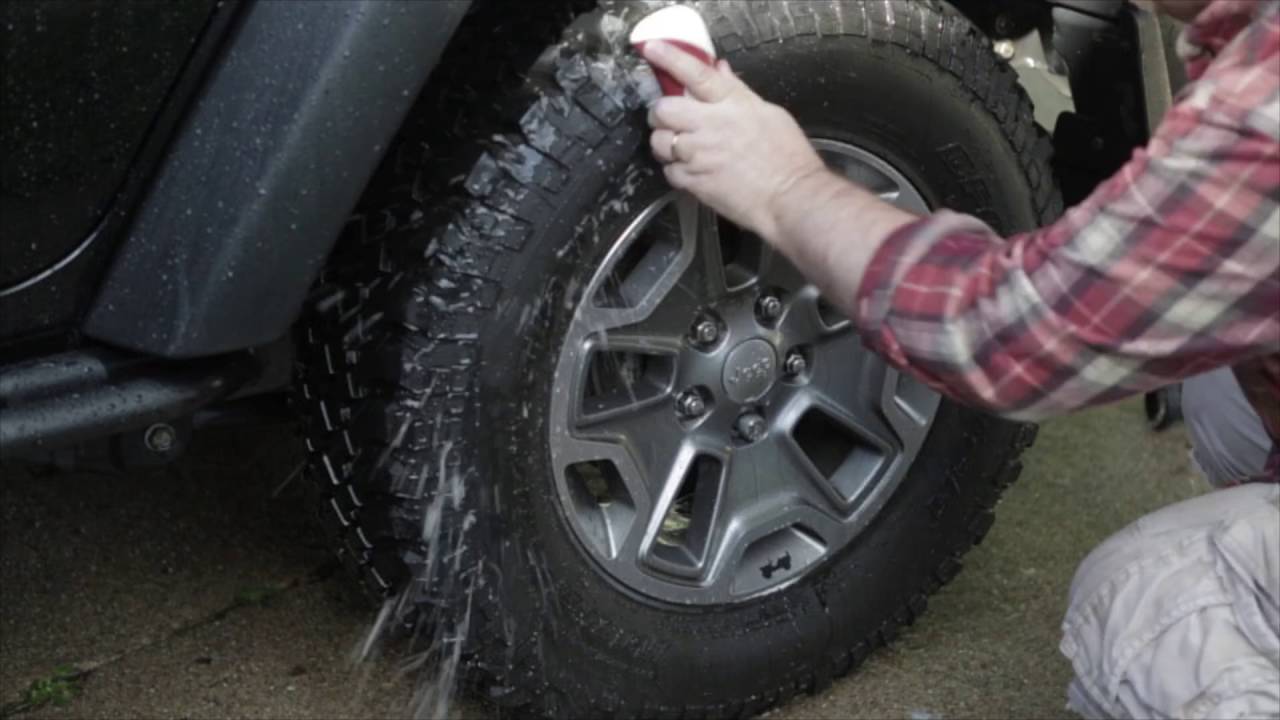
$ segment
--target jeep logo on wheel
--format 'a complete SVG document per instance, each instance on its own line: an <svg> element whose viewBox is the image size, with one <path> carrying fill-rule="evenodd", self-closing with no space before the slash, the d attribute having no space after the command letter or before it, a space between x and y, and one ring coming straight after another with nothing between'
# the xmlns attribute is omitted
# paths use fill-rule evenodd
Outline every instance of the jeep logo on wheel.
<svg viewBox="0 0 1280 720"><path fill-rule="evenodd" d="M723 372L723 383L726 394L734 401L740 403L753 401L761 397L771 389L775 381L777 364L776 353L772 345L765 340L756 338L742 343L733 349L726 359Z"/></svg>
<svg viewBox="0 0 1280 720"><path fill-rule="evenodd" d="M772 360L766 356L752 363L733 368L726 382L735 386L767 379L773 371Z"/></svg>

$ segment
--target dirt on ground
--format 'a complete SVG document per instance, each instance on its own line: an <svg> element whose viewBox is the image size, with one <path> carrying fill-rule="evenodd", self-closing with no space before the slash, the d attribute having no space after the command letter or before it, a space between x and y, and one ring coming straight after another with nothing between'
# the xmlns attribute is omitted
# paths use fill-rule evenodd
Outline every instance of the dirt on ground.
<svg viewBox="0 0 1280 720"><path fill-rule="evenodd" d="M0 470L0 716L41 717L325 718L406 716L415 683L393 656L353 665L352 654L372 620L307 521L301 498L298 443L287 428L246 428L202 433L185 459L167 468L122 474L106 468L61 472L9 465ZM1070 669L1057 652L1058 628L1072 572L1089 549L1139 515L1205 489L1189 467L1182 428L1156 436L1145 429L1139 404L1130 403L1047 424L1027 459L1028 469L1000 506L997 523L984 544L968 555L965 572L933 599L923 620L856 672L818 696L804 698L770 714L777 718L1065 717L1064 692ZM479 702L463 699L453 710L458 717L489 718L497 713Z"/></svg>

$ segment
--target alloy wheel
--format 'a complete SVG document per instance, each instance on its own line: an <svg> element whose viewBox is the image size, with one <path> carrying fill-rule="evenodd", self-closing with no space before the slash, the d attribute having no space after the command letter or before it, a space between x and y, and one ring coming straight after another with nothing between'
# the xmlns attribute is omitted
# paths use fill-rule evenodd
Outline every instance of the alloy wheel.
<svg viewBox="0 0 1280 720"><path fill-rule="evenodd" d="M695 605L732 603L784 588L849 543L868 524L907 472L930 428L940 397L919 382L900 374L864 348L852 326L779 254L682 193L671 193L646 207L617 237L587 287L569 325L557 363L550 411L549 440L558 498L577 539L607 574L637 592L660 600ZM906 210L928 212L924 197L899 171L869 151L840 141L813 141L829 166Z"/></svg>

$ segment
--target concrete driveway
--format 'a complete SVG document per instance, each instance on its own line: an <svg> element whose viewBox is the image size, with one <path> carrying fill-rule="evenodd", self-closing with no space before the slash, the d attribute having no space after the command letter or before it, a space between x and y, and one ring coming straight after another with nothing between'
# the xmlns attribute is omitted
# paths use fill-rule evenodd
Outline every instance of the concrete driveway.
<svg viewBox="0 0 1280 720"><path fill-rule="evenodd" d="M300 463L296 441L286 429L206 431L183 462L168 468L125 476L104 470L48 473L8 465L0 479L0 714L28 717L393 717L406 715L414 678L400 674L393 658L351 666L350 655L370 620L303 518L298 482L289 480ZM1140 405L1131 403L1048 424L1028 459L1028 470L1000 507L996 526L956 581L935 597L925 618L894 645L820 696L801 699L771 715L778 718L923 717L1064 717L1063 690L1069 670L1056 651L1057 629L1073 568L1093 545L1140 514L1202 491L1187 463L1182 430L1154 436L1143 428ZM465 700L454 707L459 717L491 717L493 710Z"/></svg>

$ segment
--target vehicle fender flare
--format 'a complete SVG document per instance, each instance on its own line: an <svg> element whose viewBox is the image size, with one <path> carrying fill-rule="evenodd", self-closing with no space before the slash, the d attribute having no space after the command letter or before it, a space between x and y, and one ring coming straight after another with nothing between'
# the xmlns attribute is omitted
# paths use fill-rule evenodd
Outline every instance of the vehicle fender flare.
<svg viewBox="0 0 1280 720"><path fill-rule="evenodd" d="M260 2L247 6L187 112L137 210L84 321L83 334L114 346L172 358L207 356L265 344L283 335L295 320L308 291L347 218L470 4L470 0L442 0L416 3Z"/></svg>

